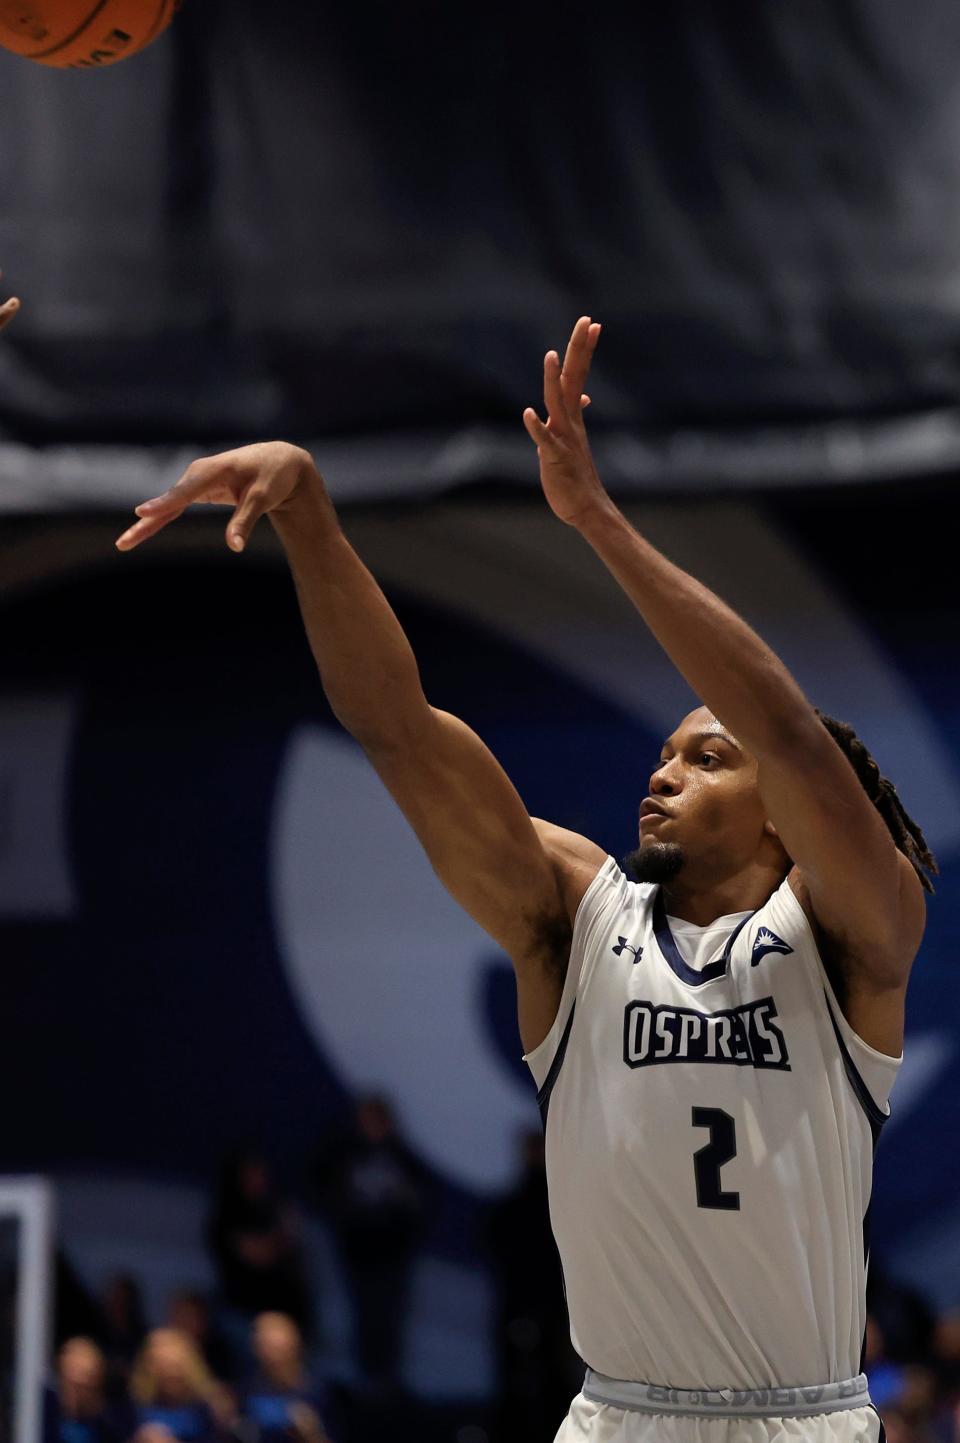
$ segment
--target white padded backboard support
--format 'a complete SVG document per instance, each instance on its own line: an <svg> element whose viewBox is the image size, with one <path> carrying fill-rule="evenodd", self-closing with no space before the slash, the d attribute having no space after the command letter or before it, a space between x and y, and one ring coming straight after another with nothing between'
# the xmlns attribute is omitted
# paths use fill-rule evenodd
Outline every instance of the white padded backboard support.
<svg viewBox="0 0 960 1443"><path fill-rule="evenodd" d="M0 1180L0 1219L14 1218L18 1225L15 1316L15 1353L12 1397L13 1415L7 1435L13 1443L39 1443L42 1423L42 1385L49 1357L53 1270L53 1242L54 1206L52 1189L45 1179L37 1177L7 1177ZM2 1420L1 1425L6 1432L7 1420Z"/></svg>

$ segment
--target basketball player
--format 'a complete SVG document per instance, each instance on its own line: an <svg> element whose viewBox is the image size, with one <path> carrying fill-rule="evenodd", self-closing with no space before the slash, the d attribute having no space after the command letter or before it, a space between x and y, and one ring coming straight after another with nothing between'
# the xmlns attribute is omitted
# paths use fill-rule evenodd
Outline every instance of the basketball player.
<svg viewBox="0 0 960 1443"><path fill-rule="evenodd" d="M932 855L853 731L817 713L782 663L738 615L639 536L607 496L593 466L582 417L586 376L601 328L582 317L562 362L554 351L545 357L546 424L530 409L523 420L538 449L543 493L558 519L577 529L614 576L702 702L666 739L641 804L633 881L592 841L530 816L485 744L461 721L428 705L411 649L387 601L342 534L325 487L307 452L276 442L195 461L170 491L136 508L139 519L116 543L124 551L155 534L196 500L231 505L227 543L240 552L258 518L267 513L286 549L312 650L330 704L399 803L446 888L515 961L521 1035L545 1120L552 1223L563 1262L574 1342L589 1371L557 1438L569 1443L767 1443L794 1438L826 1443L874 1443L884 1435L860 1370L865 1321L866 1229L874 1146L901 1057L907 975L921 939Z"/></svg>

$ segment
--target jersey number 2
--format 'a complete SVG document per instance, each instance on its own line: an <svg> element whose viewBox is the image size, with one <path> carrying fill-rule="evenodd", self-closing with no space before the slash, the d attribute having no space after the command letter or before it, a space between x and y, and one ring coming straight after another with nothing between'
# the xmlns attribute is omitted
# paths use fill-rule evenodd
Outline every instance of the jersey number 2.
<svg viewBox="0 0 960 1443"><path fill-rule="evenodd" d="M693 1155L698 1207L726 1210L740 1210L740 1193L735 1191L724 1191L721 1186L720 1168L736 1156L735 1119L723 1110L715 1108L695 1107L691 1110L693 1127L709 1129L709 1142Z"/></svg>

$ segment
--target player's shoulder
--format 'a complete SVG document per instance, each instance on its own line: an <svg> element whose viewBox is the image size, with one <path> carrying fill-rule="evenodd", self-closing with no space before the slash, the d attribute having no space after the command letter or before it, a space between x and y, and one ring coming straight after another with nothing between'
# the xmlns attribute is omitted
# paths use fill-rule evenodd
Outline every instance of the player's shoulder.
<svg viewBox="0 0 960 1443"><path fill-rule="evenodd" d="M540 818L532 817L531 821L547 854L560 865L593 867L594 875L608 858L608 854L598 845L581 834Z"/></svg>
<svg viewBox="0 0 960 1443"><path fill-rule="evenodd" d="M604 886L625 879L614 859L601 847L583 835L534 816L532 821L540 841L553 867L569 919L572 925L590 888L597 892Z"/></svg>

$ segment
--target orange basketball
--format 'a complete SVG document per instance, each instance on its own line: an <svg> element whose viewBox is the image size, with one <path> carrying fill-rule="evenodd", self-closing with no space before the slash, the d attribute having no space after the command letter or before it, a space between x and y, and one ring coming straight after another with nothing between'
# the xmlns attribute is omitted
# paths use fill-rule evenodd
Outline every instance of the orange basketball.
<svg viewBox="0 0 960 1443"><path fill-rule="evenodd" d="M145 48L166 29L181 0L0 0L0 46L26 58L48 66L63 68L96 68L115 63Z"/></svg>

